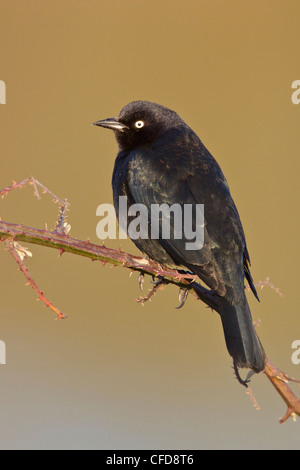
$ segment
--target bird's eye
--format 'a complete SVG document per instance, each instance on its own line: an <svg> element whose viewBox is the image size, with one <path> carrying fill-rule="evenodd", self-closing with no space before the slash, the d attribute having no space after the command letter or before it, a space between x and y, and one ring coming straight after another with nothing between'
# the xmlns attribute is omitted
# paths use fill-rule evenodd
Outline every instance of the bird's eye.
<svg viewBox="0 0 300 470"><path fill-rule="evenodd" d="M139 120L135 122L135 127L138 129L142 129L140 128L144 127L144 122L145 121Z"/></svg>

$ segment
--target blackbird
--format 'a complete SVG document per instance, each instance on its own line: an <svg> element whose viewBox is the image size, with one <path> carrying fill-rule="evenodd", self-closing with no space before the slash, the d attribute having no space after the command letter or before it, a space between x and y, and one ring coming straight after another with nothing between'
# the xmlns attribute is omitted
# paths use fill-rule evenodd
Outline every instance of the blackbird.
<svg viewBox="0 0 300 470"><path fill-rule="evenodd" d="M266 360L265 353L254 327L249 306L246 298L244 281L246 277L253 294L259 299L250 273L250 260L240 217L230 192L228 184L218 164L192 129L181 119L177 113L161 105L146 101L134 101L125 106L117 117L96 121L95 125L113 130L119 146L119 150L115 162L112 181L114 203L117 215L119 211L119 196L127 196L128 211L133 204L142 204L151 214L150 207L165 204L170 207L174 204L195 206L204 204L203 244L195 249L187 249L188 239L183 229L181 238L174 236L174 229L167 238L160 233L158 237L151 237L151 225L154 219L148 218L149 236L132 237L137 247L150 258L163 265L184 269L198 276L206 285L214 295L222 323L228 352L232 356L235 370L246 368L258 373L264 369ZM196 211L192 212L192 227L197 228ZM174 226L175 214L171 213L169 219L170 224ZM161 225L163 217L159 214Z"/></svg>

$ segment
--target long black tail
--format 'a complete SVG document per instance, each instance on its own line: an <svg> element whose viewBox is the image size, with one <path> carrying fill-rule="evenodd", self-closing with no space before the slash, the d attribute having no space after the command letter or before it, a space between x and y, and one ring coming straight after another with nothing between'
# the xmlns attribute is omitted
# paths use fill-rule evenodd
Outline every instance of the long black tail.
<svg viewBox="0 0 300 470"><path fill-rule="evenodd" d="M249 306L244 292L242 292L237 301L236 297L232 302L227 296L223 297L218 297L218 305L224 331L225 339L228 351L232 357L236 367L245 368L249 368L258 373L265 369L266 358L265 353L254 327Z"/></svg>

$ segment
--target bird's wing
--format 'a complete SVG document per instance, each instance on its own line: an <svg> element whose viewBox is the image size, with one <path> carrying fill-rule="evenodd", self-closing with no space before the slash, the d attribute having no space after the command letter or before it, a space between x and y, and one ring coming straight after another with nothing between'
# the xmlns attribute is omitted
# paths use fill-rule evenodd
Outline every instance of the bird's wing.
<svg viewBox="0 0 300 470"><path fill-rule="evenodd" d="M215 263L213 252L216 248L215 242L211 237L207 220L207 209L205 205L205 201L197 188L198 182L186 174L176 165L170 165L168 169L165 162L156 160L149 149L147 154L144 150L141 154L136 150L130 159L127 183L130 194L134 202L146 206L149 216L149 223L152 227L158 217L160 226L162 226L162 215L155 210L156 205L166 204L170 207L176 202L182 209L181 216L185 215L185 207L189 205L195 208L196 204L204 204L204 221L203 221L199 212L200 224L204 223L201 233L201 227L196 227L196 218L194 213L189 227L193 233L203 234L203 245L201 249L191 249L191 234L187 234L183 228L183 219L181 223L182 233L180 238L175 238L174 234L169 237L160 236L158 241L161 246L178 266L185 266L194 272L211 288L224 295L225 290ZM176 223L174 213L170 211L170 222L172 229Z"/></svg>
<svg viewBox="0 0 300 470"><path fill-rule="evenodd" d="M229 191L228 185L217 163L209 153L203 158L192 154L186 168L179 159L177 163L168 165L168 158L157 159L150 149L142 152L134 151L131 155L127 182L129 191L133 201L145 205L149 215L149 223L153 224L154 217L159 217L160 226L162 224L161 213L153 212L155 205L167 204L171 206L175 203L180 205L184 214L183 205L204 204L203 248L199 249L186 249L191 240L183 229L181 238L168 237L166 238L160 237L158 242L179 267L183 265L194 272L211 288L217 291L220 295L224 295L226 288L220 258L229 256L242 254L246 249L244 234L238 213ZM196 226L196 220L194 212L192 230L200 232L200 228ZM174 216L172 211L170 215L171 226L174 227ZM150 215L153 217L151 222Z"/></svg>

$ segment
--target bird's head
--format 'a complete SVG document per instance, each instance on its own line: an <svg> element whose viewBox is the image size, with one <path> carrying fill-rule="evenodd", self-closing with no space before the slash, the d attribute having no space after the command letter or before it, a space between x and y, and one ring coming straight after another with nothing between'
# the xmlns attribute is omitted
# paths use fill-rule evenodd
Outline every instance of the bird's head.
<svg viewBox="0 0 300 470"><path fill-rule="evenodd" d="M123 150L127 150L152 142L160 136L171 129L186 126L183 120L173 111L161 105L145 101L134 101L125 106L121 111L119 116L98 121L92 124L113 130L120 147Z"/></svg>

